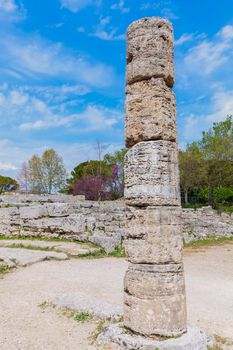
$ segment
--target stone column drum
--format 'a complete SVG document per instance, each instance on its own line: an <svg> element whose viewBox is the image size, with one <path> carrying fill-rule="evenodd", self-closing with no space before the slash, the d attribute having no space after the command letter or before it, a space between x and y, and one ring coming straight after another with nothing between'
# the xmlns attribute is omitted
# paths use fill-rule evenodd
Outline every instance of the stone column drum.
<svg viewBox="0 0 233 350"><path fill-rule="evenodd" d="M178 336L186 332L186 307L180 221L180 200L175 97L172 89L174 82L174 43L172 26L169 21L159 18L145 18L130 25L127 34L127 54L126 119L126 145L129 149L125 161L125 193L127 221L126 226L126 238L125 247L129 263L124 282L124 325L134 332L147 336L159 335L164 336Z"/></svg>

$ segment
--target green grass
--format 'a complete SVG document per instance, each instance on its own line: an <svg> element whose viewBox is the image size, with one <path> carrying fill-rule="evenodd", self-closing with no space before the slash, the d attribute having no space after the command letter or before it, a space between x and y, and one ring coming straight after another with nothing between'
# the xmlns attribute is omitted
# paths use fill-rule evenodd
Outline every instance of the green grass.
<svg viewBox="0 0 233 350"><path fill-rule="evenodd" d="M225 212L229 213L233 213L233 205L229 204L218 204L216 209L218 212L219 213Z"/></svg>
<svg viewBox="0 0 233 350"><path fill-rule="evenodd" d="M125 251L123 247L120 246L120 247L115 248L115 250L107 255L107 256L116 257L121 257L119 258L124 257L127 255L125 255Z"/></svg>
<svg viewBox="0 0 233 350"><path fill-rule="evenodd" d="M51 242L49 241L55 242L74 243L87 246L94 248L97 247L97 246L89 242L85 242L71 239L64 239L62 234L60 237L42 237L24 236L19 235L11 236L7 236L3 234L0 234L0 240L27 240L36 241L40 241Z"/></svg>
<svg viewBox="0 0 233 350"><path fill-rule="evenodd" d="M7 240L12 241L12 243L3 246L7 248L12 248L27 249L41 251L57 251L55 247L43 247L35 246L31 244L18 243L14 243L14 240L22 240L37 241L35 240L48 242L50 241L63 242L67 242L69 241L62 241L59 239L48 239L46 238L44 239L40 237L38 240L38 238L24 237L19 236L9 237L2 235L0 235L0 241ZM103 248L97 246L90 243L76 241L72 241L70 240L69 242L80 244L87 246L85 247L94 248L99 248L98 250L85 254L72 255L71 258L82 258L93 259L109 257L113 257L120 258L125 257L125 251L123 247L119 247L115 248L115 250L110 253L106 253Z"/></svg>
<svg viewBox="0 0 233 350"><path fill-rule="evenodd" d="M7 247L5 248L10 248L25 249L44 251L54 251L54 247L38 247L33 245L20 243L15 244L13 243L14 244L5 245L4 248Z"/></svg>
<svg viewBox="0 0 233 350"><path fill-rule="evenodd" d="M212 246L224 244L229 242L233 242L233 237L217 237L211 236L205 239L197 240L196 240L189 243L185 243L184 246L184 247L188 247L195 248L206 246Z"/></svg>
<svg viewBox="0 0 233 350"><path fill-rule="evenodd" d="M182 204L182 208L185 208L190 209L188 208L196 210L197 209L207 206L207 204Z"/></svg>
<svg viewBox="0 0 233 350"><path fill-rule="evenodd" d="M105 326L105 322L104 320L100 320L98 323L97 327L96 328L89 338L89 341L90 339L92 345L96 342L98 337L103 330Z"/></svg>
<svg viewBox="0 0 233 350"><path fill-rule="evenodd" d="M101 248L97 251L92 252L85 254L74 256L71 257L73 258L80 258L93 259L100 258L113 257L120 258L125 257L125 253L124 248L120 247L118 247L112 252L107 254L104 250L105 249Z"/></svg>
<svg viewBox="0 0 233 350"><path fill-rule="evenodd" d="M79 322L81 323L84 323L90 321L93 317L93 315L86 312L81 312L76 314L75 313L74 320Z"/></svg>
<svg viewBox="0 0 233 350"><path fill-rule="evenodd" d="M9 271L9 267L1 266L0 267L0 275L4 274Z"/></svg>

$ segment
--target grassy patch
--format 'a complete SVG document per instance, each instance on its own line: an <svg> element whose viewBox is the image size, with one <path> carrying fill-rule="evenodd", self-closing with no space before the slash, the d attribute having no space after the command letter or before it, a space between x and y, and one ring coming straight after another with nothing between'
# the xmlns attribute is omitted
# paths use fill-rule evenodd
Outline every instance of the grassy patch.
<svg viewBox="0 0 233 350"><path fill-rule="evenodd" d="M80 322L80 323L84 323L90 321L93 317L93 315L86 312L81 312L74 315L74 320Z"/></svg>
<svg viewBox="0 0 233 350"><path fill-rule="evenodd" d="M76 244L88 246L93 248L97 247L97 246L89 242L85 242L72 239L64 239L63 235L62 235L59 237L41 237L23 236L19 235L11 236L7 236L3 234L0 233L0 240L27 240L36 241L55 242L72 243L76 243Z"/></svg>
<svg viewBox="0 0 233 350"><path fill-rule="evenodd" d="M213 347L209 347L208 350L222 350L226 348L229 349L233 349L233 341L230 339L225 337L217 336L219 335L214 335L216 343Z"/></svg>
<svg viewBox="0 0 233 350"><path fill-rule="evenodd" d="M182 204L182 208L192 209L196 210L200 208L208 206L205 204Z"/></svg>
<svg viewBox="0 0 233 350"><path fill-rule="evenodd" d="M20 240L24 241L25 240L34 242L35 241L56 242L71 243L75 243L79 245L83 245L90 248L99 248L98 250L84 254L72 255L69 257L74 258L83 258L92 259L109 257L113 257L120 258L125 257L125 252L124 248L120 246L116 248L112 252L107 254L104 249L93 244L88 242L82 242L74 240L62 240L58 238L52 238L32 237L20 236L8 237L0 234L0 241L8 240L13 242L3 247L12 248L17 248L34 250L47 251L54 251L59 252L55 247L43 247L37 246L30 244L18 243L14 243L15 240Z"/></svg>
<svg viewBox="0 0 233 350"><path fill-rule="evenodd" d="M9 267L5 266L0 266L0 275L7 273L9 271Z"/></svg>
<svg viewBox="0 0 233 350"><path fill-rule="evenodd" d="M124 248L120 246L121 247L114 248L116 249L112 252L108 254L108 256L117 257L125 257L125 252Z"/></svg>
<svg viewBox="0 0 233 350"><path fill-rule="evenodd" d="M17 244L13 243L5 246L3 247L10 248L14 248L25 249L44 251L54 251L54 247L41 247L28 244L18 243Z"/></svg>
<svg viewBox="0 0 233 350"><path fill-rule="evenodd" d="M81 258L94 259L98 258L115 257L119 258L124 257L125 257L125 253L124 248L120 247L118 247L112 252L107 254L104 250L105 249L101 248L97 251L92 252L85 254L81 254L76 256L72 256L72 257Z"/></svg>
<svg viewBox="0 0 233 350"><path fill-rule="evenodd" d="M50 304L49 305L48 301L45 301L43 302L39 304L38 303L38 307L40 307L42 309L46 309Z"/></svg>
<svg viewBox="0 0 233 350"><path fill-rule="evenodd" d="M212 246L219 245L231 242L233 242L233 237L220 237L222 238L214 237L209 237L205 239L196 240L189 243L185 243L184 246L184 247L188 247L195 248L206 246Z"/></svg>
<svg viewBox="0 0 233 350"><path fill-rule="evenodd" d="M94 331L91 335L89 339L90 340L92 345L95 343L98 337L103 330L105 326L105 322L104 320L100 320L97 325L96 329Z"/></svg>
<svg viewBox="0 0 233 350"><path fill-rule="evenodd" d="M72 258L80 258L93 259L106 257L106 253L105 253L104 249L100 248L100 249L95 251L84 254L72 255Z"/></svg>

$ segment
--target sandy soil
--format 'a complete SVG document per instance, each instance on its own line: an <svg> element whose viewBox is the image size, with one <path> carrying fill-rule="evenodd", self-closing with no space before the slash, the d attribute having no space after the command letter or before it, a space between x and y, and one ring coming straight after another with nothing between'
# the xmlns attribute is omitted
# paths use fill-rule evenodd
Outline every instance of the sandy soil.
<svg viewBox="0 0 233 350"><path fill-rule="evenodd" d="M86 260L48 261L20 269L0 279L0 350L11 350L88 350L97 349L87 339L96 327L95 321L84 324L80 324L50 308L44 310L38 305L49 299L65 293L75 293L76 291L97 297L111 303L118 305L122 304L122 281L127 264L123 259L105 258L106 259ZM185 266L189 323L198 324L204 329L225 337L233 338L233 245L227 245L196 250L189 249L185 251Z"/></svg>

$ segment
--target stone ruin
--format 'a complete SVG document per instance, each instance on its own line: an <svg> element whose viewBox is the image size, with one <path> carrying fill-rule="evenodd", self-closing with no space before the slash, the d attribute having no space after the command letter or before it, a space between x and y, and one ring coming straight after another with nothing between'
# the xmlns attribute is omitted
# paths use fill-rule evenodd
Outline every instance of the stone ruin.
<svg viewBox="0 0 233 350"><path fill-rule="evenodd" d="M187 327L184 273L182 259L182 238L179 178L175 96L172 90L174 82L174 47L173 30L169 21L158 18L145 18L130 25L127 36L126 135L126 145L129 149L125 161L125 200L126 206L125 247L129 263L124 282L124 328L114 325L105 328L98 338L99 343L114 343L127 350L195 350L206 350L210 343L203 332L196 327ZM47 231L47 227L51 228L51 220L55 216L58 222L64 217L62 234L71 229L70 221L74 218L70 207L64 209L47 205L40 208L34 208L30 218L23 216L27 209L18 209L20 226L27 230L39 225L42 234ZM5 226L11 219L11 212L17 209L5 207ZM73 203L76 211L76 220L83 205L78 207ZM13 229L18 223L10 222ZM49 216L50 224L43 218ZM89 221L83 218L84 226ZM161 341L152 336L162 337ZM167 341L165 337L173 337ZM57 228L56 221L53 229ZM127 329L132 330L129 335ZM85 211L84 216L89 214Z"/></svg>
<svg viewBox="0 0 233 350"><path fill-rule="evenodd" d="M174 82L174 47L173 28L169 21L159 18L143 18L131 24L128 29L127 36L126 113L126 128L125 133L126 145L129 149L125 159L125 195L126 211L125 246L129 264L124 281L124 331L121 327L110 326L102 337L103 342L107 339L120 345L121 349L140 350L158 349L163 350L206 350L208 342L206 337L199 329L187 327L186 302L184 276L182 257L181 209L179 185L178 155L175 96L172 90ZM132 332L127 335L127 329ZM165 337L172 337L168 341Z"/></svg>
<svg viewBox="0 0 233 350"><path fill-rule="evenodd" d="M85 198L80 196L62 195L39 195L17 194L0 195L0 234L11 238L16 236L21 237L32 237L59 238L64 240L71 239L86 242L90 242L99 245L108 253L112 252L116 248L124 244L125 238L125 205L124 200L96 202L85 200ZM182 238L185 243L200 239L213 238L233 237L233 214L224 212L220 213L210 207L204 207L197 209L183 208L181 212L181 228Z"/></svg>
<svg viewBox="0 0 233 350"><path fill-rule="evenodd" d="M124 288L124 322L125 326L135 332L143 335L178 336L186 332L186 307L184 277L182 258L182 241L178 210L180 206L177 134L176 119L176 107L175 96L172 90L174 79L173 29L168 21L158 18L146 18L133 23L129 28L127 35L127 55L126 120L126 146L130 148L126 156L125 174L126 188L125 192L126 208L126 251L129 262L129 267L125 275Z"/></svg>

